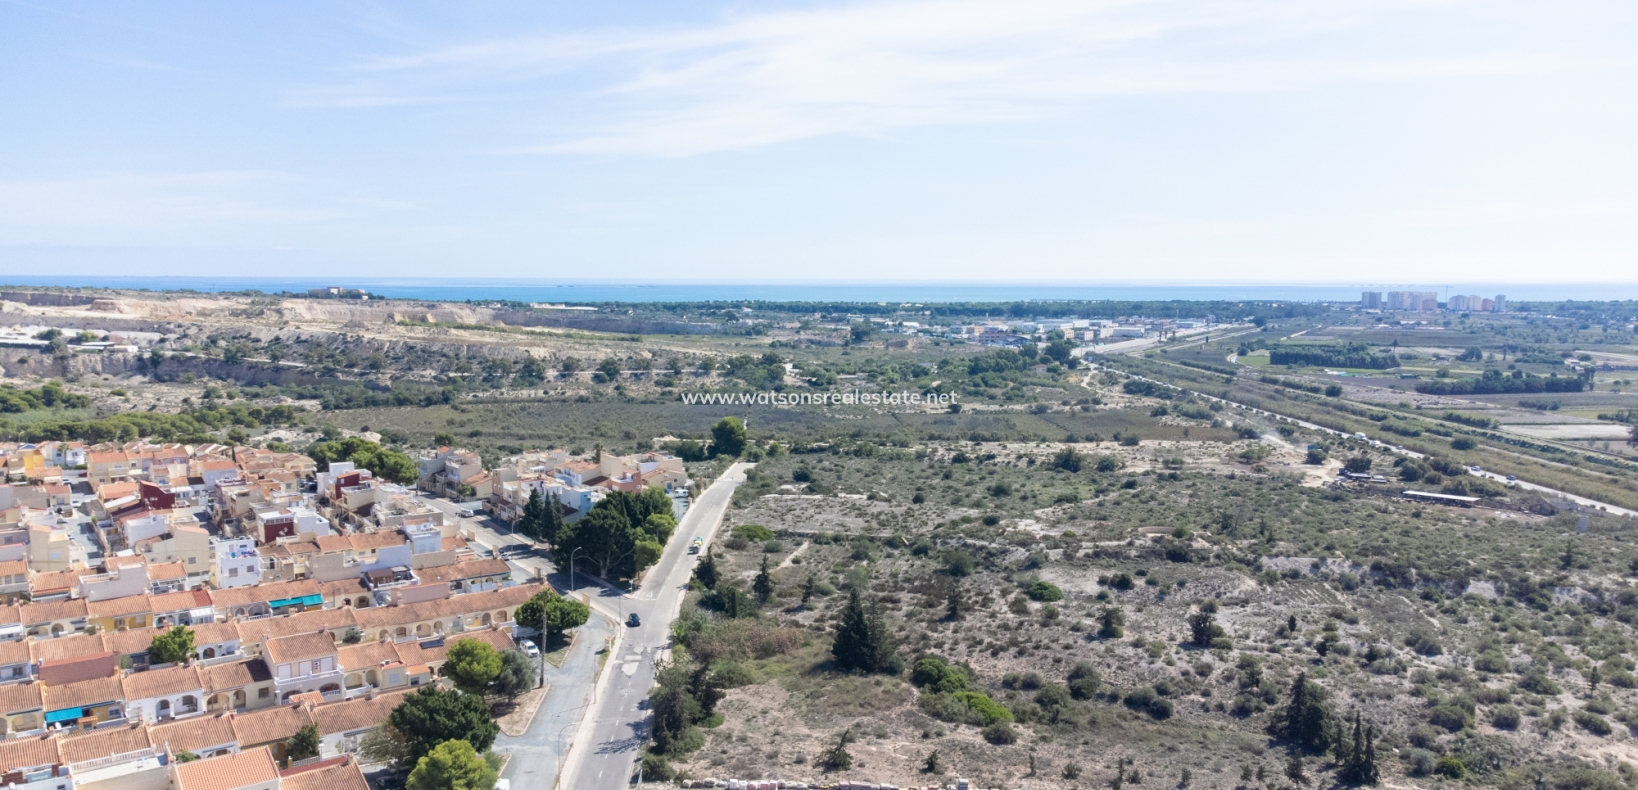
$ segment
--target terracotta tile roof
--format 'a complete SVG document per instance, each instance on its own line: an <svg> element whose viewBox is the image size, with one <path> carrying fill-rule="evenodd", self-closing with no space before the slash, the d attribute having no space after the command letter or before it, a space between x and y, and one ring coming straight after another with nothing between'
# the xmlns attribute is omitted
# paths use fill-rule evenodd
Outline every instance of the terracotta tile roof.
<svg viewBox="0 0 1638 790"><path fill-rule="evenodd" d="M407 691L381 694L372 699L361 697L346 701L318 706L312 709L311 714L322 736L352 732L369 728L386 719L391 711L402 702Z"/></svg>
<svg viewBox="0 0 1638 790"><path fill-rule="evenodd" d="M85 602L87 616L102 617L116 617L147 613L152 613L153 609L148 595L142 594L98 601Z"/></svg>
<svg viewBox="0 0 1638 790"><path fill-rule="evenodd" d="M521 584L509 588L455 596L450 598L404 605L356 610L355 615L360 629L374 629L386 626L394 626L448 617L511 609L527 600L543 587L533 584Z"/></svg>
<svg viewBox="0 0 1638 790"><path fill-rule="evenodd" d="M203 608L213 606L209 591L199 589L154 595L150 596L151 611L155 613L164 613L184 611L196 608Z"/></svg>
<svg viewBox="0 0 1638 790"><path fill-rule="evenodd" d="M206 645L241 641L237 622L210 622L189 626L195 632L195 645Z"/></svg>
<svg viewBox="0 0 1638 790"><path fill-rule="evenodd" d="M106 652L102 636L87 634L77 634L51 639L29 639L28 644L34 661L50 661L81 657Z"/></svg>
<svg viewBox="0 0 1638 790"><path fill-rule="evenodd" d="M328 604L336 601L338 597L350 597L369 592L369 588L365 585L361 577L357 577L337 581L325 582L320 583L321 593Z"/></svg>
<svg viewBox="0 0 1638 790"><path fill-rule="evenodd" d="M174 773L176 790L229 790L271 783L278 784L279 778L277 766L269 749L261 748L179 764L175 766Z"/></svg>
<svg viewBox="0 0 1638 790"><path fill-rule="evenodd" d="M308 660L330 655L334 655L338 652L333 639L328 633L308 633L275 638L264 642L263 650L271 663L280 664Z"/></svg>
<svg viewBox="0 0 1638 790"><path fill-rule="evenodd" d="M382 662L399 662L399 655L391 642L372 641L341 647L338 651L338 663L343 670L348 671L365 669L380 666Z"/></svg>
<svg viewBox="0 0 1638 790"><path fill-rule="evenodd" d="M369 790L369 785L357 763L349 758L341 764L297 768L284 772L281 782L281 790Z"/></svg>
<svg viewBox="0 0 1638 790"><path fill-rule="evenodd" d="M19 611L19 607L14 604L9 606L0 606L0 625L8 625L17 624L21 622Z"/></svg>
<svg viewBox="0 0 1638 790"><path fill-rule="evenodd" d="M60 765L64 762L60 754L57 740L48 736L43 737L32 737L0 741L0 766L4 766L7 770L14 770L49 765L53 766Z"/></svg>
<svg viewBox="0 0 1638 790"><path fill-rule="evenodd" d="M84 619L87 615L86 603L80 599L65 600L26 604L19 606L22 623L33 625L65 620Z"/></svg>
<svg viewBox="0 0 1638 790"><path fill-rule="evenodd" d="M185 750L196 753L208 748L237 743L237 738L232 725L232 718L230 714L223 713L214 715L192 717L165 724L149 726L149 737L156 747L168 746L173 753Z"/></svg>
<svg viewBox="0 0 1638 790"><path fill-rule="evenodd" d="M0 715L8 715L14 713L40 709L43 705L41 695L42 684L35 682L0 684Z"/></svg>
<svg viewBox="0 0 1638 790"><path fill-rule="evenodd" d="M0 561L0 576L21 575L26 575L28 570L28 565L26 560Z"/></svg>
<svg viewBox="0 0 1638 790"><path fill-rule="evenodd" d="M367 551L401 545L407 541L404 535L400 530L381 530L383 531L355 533L349 537L351 548L356 551Z"/></svg>
<svg viewBox="0 0 1638 790"><path fill-rule="evenodd" d="M316 543L320 551L327 553L344 552L350 550L352 545L346 536L336 535L325 535L317 538Z"/></svg>
<svg viewBox="0 0 1638 790"><path fill-rule="evenodd" d="M121 700L123 693L120 678L111 676L54 686L45 686L42 692L43 706L47 711L51 711Z"/></svg>
<svg viewBox="0 0 1638 790"><path fill-rule="evenodd" d="M456 551L462 549L467 548L468 544L465 539L458 537L444 537L441 541L441 551Z"/></svg>
<svg viewBox="0 0 1638 790"><path fill-rule="evenodd" d="M312 723L312 719L305 707L291 706L282 706L241 714L237 714L232 717L233 728L241 747L248 747L280 741L290 738L303 726Z"/></svg>
<svg viewBox="0 0 1638 790"><path fill-rule="evenodd" d="M340 766L349 763L352 759L351 755L343 754L334 757L311 760L300 764L294 764L289 767L280 769L281 783L291 777Z"/></svg>
<svg viewBox="0 0 1638 790"><path fill-rule="evenodd" d="M466 579L509 574L512 569L505 560L496 558L471 560L442 566L424 568L414 572L421 583L445 583Z"/></svg>
<svg viewBox="0 0 1638 790"><path fill-rule="evenodd" d="M214 692L234 689L257 683L270 681L272 677L265 663L257 657L240 661L209 666L201 671L208 691Z"/></svg>
<svg viewBox="0 0 1638 790"><path fill-rule="evenodd" d="M171 562L169 563L157 563L149 566L149 573L150 581L181 579L187 576L186 566L180 562Z"/></svg>
<svg viewBox="0 0 1638 790"><path fill-rule="evenodd" d="M237 625L242 645L260 645L264 637L275 638L305 633L312 633L327 629L337 636L343 635L357 625L353 609L348 608L314 610L275 617L270 617L239 621Z"/></svg>
<svg viewBox="0 0 1638 790"><path fill-rule="evenodd" d="M28 641L18 640L0 642L0 666L29 663L32 659Z"/></svg>
<svg viewBox="0 0 1638 790"><path fill-rule="evenodd" d="M311 580L299 580L264 584L210 591L213 604L217 609L225 609L237 606L289 598L296 598L319 593L318 584Z"/></svg>
<svg viewBox="0 0 1638 790"><path fill-rule="evenodd" d="M154 637L162 633L162 629L151 628L133 629L121 632L112 632L101 634L104 650L121 655L131 655L146 652L150 646Z"/></svg>
<svg viewBox="0 0 1638 790"><path fill-rule="evenodd" d="M127 674L123 679L122 685L125 699L131 701L193 692L203 695L204 683L195 667L190 665L184 665Z"/></svg>
<svg viewBox="0 0 1638 790"><path fill-rule="evenodd" d="M68 762L73 763L116 754L123 754L151 747L147 727L139 722L133 726L111 727L100 728L92 732L63 738L60 746L63 757Z"/></svg>

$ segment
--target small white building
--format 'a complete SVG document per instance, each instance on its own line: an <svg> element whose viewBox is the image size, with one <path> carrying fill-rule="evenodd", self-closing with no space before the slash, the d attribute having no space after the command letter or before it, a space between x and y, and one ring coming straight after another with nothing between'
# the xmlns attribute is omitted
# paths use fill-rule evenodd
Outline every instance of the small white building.
<svg viewBox="0 0 1638 790"><path fill-rule="evenodd" d="M124 692L126 717L134 719L138 718L149 723L204 713L204 684L195 666L190 663L182 665L131 673L122 678L122 687Z"/></svg>
<svg viewBox="0 0 1638 790"><path fill-rule="evenodd" d="M212 543L212 558L211 583L217 590L259 584L261 573L260 556L254 538L215 539Z"/></svg>

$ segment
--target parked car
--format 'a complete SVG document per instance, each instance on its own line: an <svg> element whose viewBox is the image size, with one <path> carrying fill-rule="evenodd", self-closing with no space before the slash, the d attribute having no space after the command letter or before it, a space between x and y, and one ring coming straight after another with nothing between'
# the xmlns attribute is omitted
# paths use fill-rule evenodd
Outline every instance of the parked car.
<svg viewBox="0 0 1638 790"><path fill-rule="evenodd" d="M638 627L641 623L639 615L633 611L627 619L627 625L630 627Z"/></svg>
<svg viewBox="0 0 1638 790"><path fill-rule="evenodd" d="M1514 475L1507 475L1505 479L1509 482L1515 482L1519 479Z"/></svg>
<svg viewBox="0 0 1638 790"><path fill-rule="evenodd" d="M532 658L537 658L541 655L538 647L530 639L523 639L518 642L519 646L526 654Z"/></svg>

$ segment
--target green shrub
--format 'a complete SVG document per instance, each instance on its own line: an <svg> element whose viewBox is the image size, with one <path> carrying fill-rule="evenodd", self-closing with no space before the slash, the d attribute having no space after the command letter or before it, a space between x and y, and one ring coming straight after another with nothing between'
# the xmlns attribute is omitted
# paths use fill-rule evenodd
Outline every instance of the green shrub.
<svg viewBox="0 0 1638 790"><path fill-rule="evenodd" d="M1438 758L1432 773L1452 779L1461 780L1467 775L1467 769L1464 763L1456 757L1446 755Z"/></svg>
<svg viewBox="0 0 1638 790"><path fill-rule="evenodd" d="M959 666L950 665L944 658L934 655L918 658L912 667L911 682L916 686L925 688L931 692L948 694L967 690L969 678L966 672Z"/></svg>
<svg viewBox="0 0 1638 790"><path fill-rule="evenodd" d="M735 536L742 537L751 542L764 542L774 539L774 534L771 530L764 526L753 524L742 524L734 527L731 533Z"/></svg>
<svg viewBox="0 0 1638 790"><path fill-rule="evenodd" d="M1091 699L1097 692L1101 686L1101 678L1095 667L1090 662L1078 662L1067 676L1067 686L1072 697L1078 700L1084 700Z"/></svg>
<svg viewBox="0 0 1638 790"><path fill-rule="evenodd" d="M1580 729L1597 736L1604 737L1610 735L1613 731L1612 727L1604 717L1587 710L1579 710L1572 715L1572 719Z"/></svg>
<svg viewBox="0 0 1638 790"><path fill-rule="evenodd" d="M1051 602L1062 600L1064 596L1060 588L1051 583L1037 580L1028 587L1027 593L1030 598L1036 601Z"/></svg>
<svg viewBox="0 0 1638 790"><path fill-rule="evenodd" d="M983 725L988 726L1000 722L1011 722L1013 718L1012 714L1005 708L983 693L970 691L964 691L948 695L954 700L964 705Z"/></svg>
<svg viewBox="0 0 1638 790"><path fill-rule="evenodd" d="M992 744L999 745L1009 745L1015 743L1018 738L1017 732L1009 722L997 722L985 727L982 733L985 740Z"/></svg>

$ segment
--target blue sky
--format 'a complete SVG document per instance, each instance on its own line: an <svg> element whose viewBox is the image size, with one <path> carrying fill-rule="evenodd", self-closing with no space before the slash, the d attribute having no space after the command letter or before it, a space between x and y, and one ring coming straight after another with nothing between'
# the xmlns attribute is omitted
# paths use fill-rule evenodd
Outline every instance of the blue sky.
<svg viewBox="0 0 1638 790"><path fill-rule="evenodd" d="M1638 282L1638 5L1627 0L1278 0L749 3L58 3L0 2L0 273L186 274L522 277L660 281L1511 282Z"/></svg>

